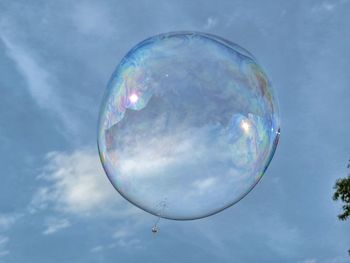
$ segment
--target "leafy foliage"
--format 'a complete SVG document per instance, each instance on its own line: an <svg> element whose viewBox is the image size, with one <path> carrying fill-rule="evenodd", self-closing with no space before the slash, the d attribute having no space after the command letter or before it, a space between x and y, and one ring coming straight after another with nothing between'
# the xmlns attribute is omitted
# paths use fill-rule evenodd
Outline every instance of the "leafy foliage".
<svg viewBox="0 0 350 263"><path fill-rule="evenodd" d="M348 178L342 178L337 180L335 185L334 188L336 190L333 196L333 200L337 201L339 198L342 202L346 203L342 206L344 212L343 213L338 215L338 218L343 221L349 218L350 214L350 176L346 177Z"/></svg>
<svg viewBox="0 0 350 263"><path fill-rule="evenodd" d="M339 220L345 221L346 220L350 217L350 173L347 178L341 178L337 180L334 187L335 191L334 195L333 196L333 200L337 201L339 199L345 204L341 207L343 208L343 213L338 215ZM350 159L349 161L349 165L348 163L347 168L350 168ZM349 256L350 254L350 250L348 250Z"/></svg>

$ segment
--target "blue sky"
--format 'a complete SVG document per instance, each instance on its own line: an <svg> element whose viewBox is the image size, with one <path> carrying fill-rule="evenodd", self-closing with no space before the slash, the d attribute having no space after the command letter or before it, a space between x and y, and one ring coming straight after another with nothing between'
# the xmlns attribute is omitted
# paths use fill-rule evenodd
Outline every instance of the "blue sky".
<svg viewBox="0 0 350 263"><path fill-rule="evenodd" d="M350 15L350 2L345 0L323 1L135 1L12 1L0 0L0 125L1 160L0 209L0 262L189 262L270 262L333 263L348 262L347 250L350 246L350 223L337 221L336 215L340 212L340 204L332 202L332 187L336 178L347 175L346 166L350 151L349 132L350 81L349 77ZM101 99L110 76L119 61L130 48L145 38L159 33L179 30L194 30L216 34L239 44L253 53L269 75L279 99L282 118L282 131L280 143L274 158L265 176L256 188L238 204L217 215L205 219L187 222L161 221L159 235L155 237L149 232L155 218L134 207L120 197L107 180L99 163L96 144L97 116Z"/></svg>

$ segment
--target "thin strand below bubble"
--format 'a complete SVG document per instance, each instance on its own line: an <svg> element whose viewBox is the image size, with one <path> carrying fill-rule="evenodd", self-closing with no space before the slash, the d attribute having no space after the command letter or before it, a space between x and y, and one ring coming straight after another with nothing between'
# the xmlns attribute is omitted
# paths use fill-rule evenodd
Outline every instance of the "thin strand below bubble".
<svg viewBox="0 0 350 263"><path fill-rule="evenodd" d="M166 198L159 204L161 207L158 217L151 230L153 234L157 234L159 232L158 223L159 223L163 213L167 206L166 203Z"/></svg>

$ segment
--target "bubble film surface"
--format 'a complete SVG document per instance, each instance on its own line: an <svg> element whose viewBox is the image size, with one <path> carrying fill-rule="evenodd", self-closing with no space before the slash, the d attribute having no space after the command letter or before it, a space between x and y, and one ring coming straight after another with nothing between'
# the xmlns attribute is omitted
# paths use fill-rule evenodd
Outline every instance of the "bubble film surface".
<svg viewBox="0 0 350 263"><path fill-rule="evenodd" d="M277 146L279 135L279 110L269 80L250 53L236 44L216 36L195 32L176 32L151 37L138 44L123 58L113 74L108 86L101 108L98 133L98 144L101 161L109 179L120 194L133 204L155 215L170 219L185 220L201 218L217 213L242 199L259 181L268 167Z"/></svg>

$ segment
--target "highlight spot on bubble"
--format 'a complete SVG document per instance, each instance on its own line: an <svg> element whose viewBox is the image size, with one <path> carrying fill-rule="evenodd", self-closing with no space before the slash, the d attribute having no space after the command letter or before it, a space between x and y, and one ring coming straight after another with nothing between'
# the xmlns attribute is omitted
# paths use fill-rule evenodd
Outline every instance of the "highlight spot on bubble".
<svg viewBox="0 0 350 263"><path fill-rule="evenodd" d="M137 94L133 93L129 96L129 99L130 103L135 104L138 102L139 98L139 96Z"/></svg>
<svg viewBox="0 0 350 263"><path fill-rule="evenodd" d="M242 120L241 123L241 127L244 132L247 133L249 132L250 126L249 122L245 120Z"/></svg>

